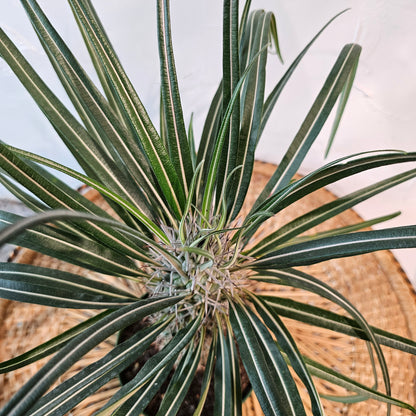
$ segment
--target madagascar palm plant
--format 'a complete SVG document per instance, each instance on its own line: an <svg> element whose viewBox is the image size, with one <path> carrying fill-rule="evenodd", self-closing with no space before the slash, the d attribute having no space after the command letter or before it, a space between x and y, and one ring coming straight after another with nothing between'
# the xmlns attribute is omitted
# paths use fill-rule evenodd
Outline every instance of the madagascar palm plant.
<svg viewBox="0 0 416 416"><path fill-rule="evenodd" d="M239 13L238 0L224 0L223 29L223 75L210 107L200 139L195 141L192 126L186 127L179 91L172 45L168 0L156 1L161 83L160 126L155 126L123 69L90 0L68 0L102 85L96 87L35 0L20 0L78 115L73 115L52 92L5 33L0 31L0 54L26 88L84 171L79 172L38 155L0 143L1 183L35 212L24 218L1 211L1 243L12 242L103 275L109 275L135 283L124 288L63 271L22 264L6 263L1 265L0 295L6 299L65 308L96 309L95 316L27 353L0 364L1 372L11 371L54 353L45 366L19 390L3 409L0 415L63 415L126 369L156 341L161 346L132 379L127 381L97 414L138 415L144 410L167 377L170 381L161 400L158 415L176 415L201 361L205 372L195 415L202 414L211 382L215 385L214 415L240 415L242 405L240 360L265 415L306 415L305 405L298 391L305 389L314 415L325 414L312 376L317 376L366 397L416 411L411 405L391 397L389 374L380 344L416 354L416 343L370 326L352 304L337 291L296 267L383 249L416 247L416 225L362 232L369 222L302 237L304 232L384 190L416 176L415 168L361 189L307 213L260 239L254 237L267 220L307 195L338 180L384 165L416 162L416 153L383 151L352 155L331 162L300 179L293 178L335 104L339 101L334 130L338 125L355 76L361 46L349 43L341 51L324 84L277 169L244 217L241 212L252 176L256 147L281 91L318 35L304 48L269 94L265 93L266 63L270 47L280 51L274 14L260 10L250 12L250 0ZM308 323L363 338L381 368L384 384L380 389L363 385L302 355L280 316L284 301L285 311ZM304 289L338 304L350 318L306 304L258 295L254 289L258 281ZM143 322L143 329L115 346L113 350L56 387L49 389L71 366L103 340L137 322ZM53 175L55 169L99 191L113 211L112 216Z"/></svg>

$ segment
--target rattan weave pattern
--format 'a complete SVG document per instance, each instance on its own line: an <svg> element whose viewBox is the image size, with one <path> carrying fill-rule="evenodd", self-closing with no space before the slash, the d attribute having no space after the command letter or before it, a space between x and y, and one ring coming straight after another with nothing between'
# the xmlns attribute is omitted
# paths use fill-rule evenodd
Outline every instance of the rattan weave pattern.
<svg viewBox="0 0 416 416"><path fill-rule="evenodd" d="M416 297L408 280L391 253L384 251L351 258L334 260L303 268L308 272L336 288L358 308L371 324L416 340ZM6 360L31 348L83 320L92 312L87 311L65 310L0 300L0 360ZM315 359L371 386L373 378L365 343L330 331L304 325L287 319L283 319L299 343L300 350ZM416 360L412 356L384 347L386 359L390 369L393 396L412 403L416 403ZM386 405L373 401L345 405L323 399L326 415L373 416L386 414ZM335 198L328 190L320 190L267 222L267 232L278 225ZM32 375L39 369L46 359L25 368L0 376L0 407ZM338 308L329 302L300 290L272 287L266 284L256 284L255 290L259 292L279 292L278 296L286 296L342 313ZM70 414L76 416L90 415L101 406L116 389L119 382L115 380L83 403ZM49 267L57 267L79 273L87 273L86 271L27 250L19 250L14 260ZM273 165L257 162L252 187L247 201L249 205L273 171ZM66 378L107 351L115 339L109 339L88 355L67 373ZM325 223L320 229L327 227L339 227L360 221L358 215L350 210ZM263 415L253 394L244 404L244 416ZM319 391L330 395L346 394L341 390L317 380ZM409 411L392 408L392 415L411 415ZM101 204L98 194L88 190L88 197ZM112 282L116 284L124 284L118 281ZM383 386L380 378L379 385ZM95 276L100 279L105 277Z"/></svg>

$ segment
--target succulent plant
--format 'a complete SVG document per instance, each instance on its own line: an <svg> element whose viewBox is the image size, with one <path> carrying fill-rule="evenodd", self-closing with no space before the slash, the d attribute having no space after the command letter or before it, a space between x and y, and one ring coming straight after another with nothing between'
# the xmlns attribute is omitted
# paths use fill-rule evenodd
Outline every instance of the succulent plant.
<svg viewBox="0 0 416 416"><path fill-rule="evenodd" d="M377 250L416 247L416 225L364 231L374 220L304 237L306 231L380 192L416 176L415 168L361 189L303 215L261 238L255 237L267 220L307 195L334 182L377 167L416 161L416 152L382 151L355 154L330 162L300 179L294 176L333 108L339 100L333 136L348 98L359 59L360 45L348 44L341 51L324 84L278 167L245 216L240 215L252 177L256 146L278 98L300 61L327 25L304 48L268 95L265 91L266 63L270 47L280 51L274 14L260 10L250 11L250 1L246 1L241 11L237 0L224 0L223 29L223 76L210 106L200 140L194 138L192 123L187 127L181 103L171 39L169 0L156 1L161 83L160 124L157 129L123 69L90 0L68 0L101 83L97 88L34 0L20 0L78 115L73 115L52 92L5 33L0 31L0 54L29 92L85 173L81 173L33 153L0 143L0 182L35 212L24 218L2 211L0 243L12 242L103 275L131 282L125 289L68 272L9 262L1 265L0 294L3 298L64 308L97 309L95 316L31 351L0 365L1 371L10 371L54 353L46 365L30 379L0 412L1 416L64 414L122 372L157 341L160 348L130 381L123 385L97 414L141 414L166 378L170 379L157 415L176 415L201 362L205 368L199 400L194 415L202 414L211 381L215 384L214 415L241 415L240 360L265 415L306 415L299 384L307 391L313 415L325 414L312 376L319 377L366 397L416 411L411 405L391 397L389 375L380 343L414 354L416 343L370 326L352 304L337 291L297 267L336 258L352 256ZM363 385L302 355L280 316L283 303L289 314L307 323L328 328L366 340L382 371L385 390ZM336 303L351 316L346 318L311 305L255 293L257 281L305 289ZM54 389L47 391L69 367L106 338L139 321L145 327L126 340L120 341L111 352ZM98 191L114 212L112 216L56 177L51 171L60 171Z"/></svg>

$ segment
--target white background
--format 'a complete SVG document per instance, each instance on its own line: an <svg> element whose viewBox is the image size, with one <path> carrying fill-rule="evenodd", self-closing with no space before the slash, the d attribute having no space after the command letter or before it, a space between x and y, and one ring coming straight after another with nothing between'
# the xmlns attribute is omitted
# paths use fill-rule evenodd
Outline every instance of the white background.
<svg viewBox="0 0 416 416"><path fill-rule="evenodd" d="M352 42L360 43L363 48L355 84L332 151L327 161L355 152L378 149L416 150L416 60L414 56L416 48L416 2L412 0L313 0L270 1L253 0L252 7L275 11L282 52L285 64L281 66L274 55L269 57L269 86L276 82L299 52L329 19L343 9L351 8L333 23L318 40L301 64L282 95L259 147L258 159L277 163L294 136L343 45ZM221 0L172 0L171 5L173 38L178 74L186 119L193 111L196 137L200 134L207 109L221 75L221 23L222 4ZM159 100L159 74L156 35L155 1L146 0L101 0L94 2L118 54L153 119L157 120ZM44 117L4 63L0 60L0 139L12 144L55 159L72 167L76 165ZM18 0L1 0L0 24L61 99L67 104L64 92L55 77ZM357 212L367 219L401 210L403 215L381 226L395 226L416 223L416 181L412 180L356 207ZM66 1L62 0L40 0L41 6L82 63L91 69L87 55ZM339 196L350 192L358 185L364 186L393 173L399 172L399 168L384 168L334 185L329 188ZM306 173L322 164L330 123L323 131L302 167L302 173ZM394 252L411 280L416 284L416 248ZM0 188L0 198L9 198L8 194Z"/></svg>

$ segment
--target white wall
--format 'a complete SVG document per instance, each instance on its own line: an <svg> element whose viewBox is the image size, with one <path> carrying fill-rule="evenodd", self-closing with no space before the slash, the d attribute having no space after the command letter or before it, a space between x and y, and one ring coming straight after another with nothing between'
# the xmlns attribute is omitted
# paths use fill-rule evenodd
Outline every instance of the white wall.
<svg viewBox="0 0 416 416"><path fill-rule="evenodd" d="M416 112L416 61L414 54L416 39L416 2L412 0L336 0L291 0L253 0L253 6L275 11L285 66L280 66L274 56L270 56L270 86L276 81L301 49L332 16L346 8L352 8L332 24L317 42L296 72L281 99L266 131L258 153L258 158L277 163L295 133L343 45L353 41L360 43L363 47L360 64L349 103L329 159L333 159L349 153L374 149L392 149L415 150ZM172 0L173 33L179 79L186 117L193 111L196 134L200 133L207 108L220 76L221 66L221 0ZM153 117L157 118L159 90L154 2L147 0L101 0L95 2L117 51L140 95ZM1 140L56 159L71 166L76 166L43 116L3 62L0 60L0 110ZM1 7L0 23L53 89L66 102L65 95L52 71L18 1L7 0L8 7ZM357 206L357 210L365 219L401 210L403 215L385 225L393 226L416 223L416 181L413 180ZM65 1L41 0L40 3L81 61L88 65L88 59ZM331 190L339 195L352 191L358 180L362 186L390 173L399 172L397 168L384 168L332 186ZM328 129L322 132L301 171L305 173L322 164ZM410 278L416 283L416 250L410 249L395 253ZM0 197L7 197L6 193L0 190Z"/></svg>

